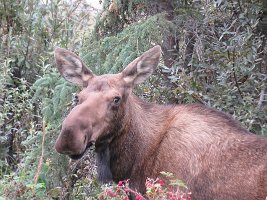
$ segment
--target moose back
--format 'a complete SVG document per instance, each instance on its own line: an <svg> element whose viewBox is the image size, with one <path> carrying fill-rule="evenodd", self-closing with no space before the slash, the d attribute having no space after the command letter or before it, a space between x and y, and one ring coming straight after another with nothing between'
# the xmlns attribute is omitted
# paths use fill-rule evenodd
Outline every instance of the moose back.
<svg viewBox="0 0 267 200"><path fill-rule="evenodd" d="M98 160L98 173L100 181L116 181L130 179L130 187L144 194L145 190L145 181L147 177L154 178L160 176L160 171L174 172L175 178L184 180L192 193L192 199L243 199L265 199L267 195L267 138L251 134L230 117L223 113L202 105L161 105L145 102L137 97L132 92L132 88L149 77L158 64L161 52L160 46L155 46L130 63L123 71L117 74L110 74L98 76L93 74L85 65L78 56L64 49L56 48L55 53L56 64L60 73L66 80L84 88L78 95L78 105L74 107L63 122L61 132L55 144L56 151L67 155L73 159L78 159L82 157L87 148L94 144Z"/></svg>

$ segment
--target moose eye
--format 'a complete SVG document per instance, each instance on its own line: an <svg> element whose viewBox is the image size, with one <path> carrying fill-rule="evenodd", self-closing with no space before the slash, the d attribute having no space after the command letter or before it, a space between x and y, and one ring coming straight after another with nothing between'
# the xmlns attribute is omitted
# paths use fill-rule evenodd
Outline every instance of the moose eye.
<svg viewBox="0 0 267 200"><path fill-rule="evenodd" d="M115 96L117 97L114 97L113 102L117 105L118 105L121 99L119 96Z"/></svg>

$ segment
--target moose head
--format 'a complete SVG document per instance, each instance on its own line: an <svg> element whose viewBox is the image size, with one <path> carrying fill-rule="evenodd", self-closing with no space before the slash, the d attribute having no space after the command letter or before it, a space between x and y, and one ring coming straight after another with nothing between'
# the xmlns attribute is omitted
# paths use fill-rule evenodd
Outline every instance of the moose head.
<svg viewBox="0 0 267 200"><path fill-rule="evenodd" d="M71 111L62 124L62 130L56 142L55 148L57 152L67 155L73 159L80 159L88 147L95 143L96 146L100 146L104 143L108 143L115 136L114 134L119 128L119 122L125 114L125 110L124 108L128 97L134 85L142 82L150 76L155 68L158 64L161 52L161 46L155 46L130 63L123 71L117 74L112 74L97 76L82 62L80 58L73 53L61 48L56 48L55 53L56 65L61 75L68 81L83 88L77 96L78 100L78 104Z"/></svg>

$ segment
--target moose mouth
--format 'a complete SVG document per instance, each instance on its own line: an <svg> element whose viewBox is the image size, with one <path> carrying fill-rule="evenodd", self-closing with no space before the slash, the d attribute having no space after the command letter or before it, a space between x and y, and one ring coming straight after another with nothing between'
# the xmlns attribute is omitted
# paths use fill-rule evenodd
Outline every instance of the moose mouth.
<svg viewBox="0 0 267 200"><path fill-rule="evenodd" d="M77 160L83 157L83 156L87 150L88 149L93 146L94 146L94 150L97 152L102 151L107 148L107 146L110 142L112 139L113 135L109 133L104 136L105 137L100 138L96 141L90 141L87 145L84 151L80 154L72 155L68 155L71 159L76 160Z"/></svg>
<svg viewBox="0 0 267 200"><path fill-rule="evenodd" d="M93 142L91 142L88 144L87 145L84 151L80 154L73 155L69 155L69 157L73 160L77 160L83 157L83 156L87 150L88 149L93 145Z"/></svg>
<svg viewBox="0 0 267 200"><path fill-rule="evenodd" d="M86 150L81 154L75 155L69 155L69 157L73 160L77 160L81 158L82 158L82 157L84 154Z"/></svg>

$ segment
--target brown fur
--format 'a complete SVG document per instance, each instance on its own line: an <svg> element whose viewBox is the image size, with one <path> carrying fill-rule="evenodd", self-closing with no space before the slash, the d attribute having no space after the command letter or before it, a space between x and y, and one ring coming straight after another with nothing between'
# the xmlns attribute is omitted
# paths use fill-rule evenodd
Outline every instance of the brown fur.
<svg viewBox="0 0 267 200"><path fill-rule="evenodd" d="M160 48L155 47L131 63L123 72L115 75L107 75L99 76L78 74L79 77L86 77L82 80L74 76L67 76L71 68L68 64L58 67L67 80L77 84L87 82L86 87L79 95L80 103L72 110L63 123L61 134L58 138L55 146L57 151L68 155L73 158L80 158L91 143L95 143L99 169L99 179L103 181L117 181L130 179L131 187L143 193L145 192L145 178L150 177L154 178L160 176L161 171L173 172L176 178L184 180L192 193L192 199L264 199L267 195L267 139L250 133L241 127L239 123L223 113L201 105L186 105L166 106L149 103L143 101L131 93L131 89L134 84L141 82L152 73L151 67L158 63ZM73 68L76 73L80 67L84 70L84 66L77 56L70 59L61 56L70 54L65 50L58 49L56 55L57 63L79 63ZM120 104L115 103L116 96L121 98Z"/></svg>

